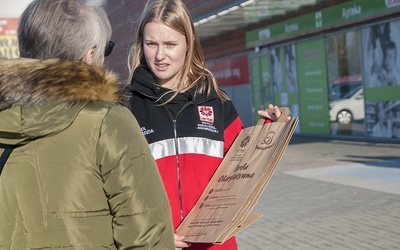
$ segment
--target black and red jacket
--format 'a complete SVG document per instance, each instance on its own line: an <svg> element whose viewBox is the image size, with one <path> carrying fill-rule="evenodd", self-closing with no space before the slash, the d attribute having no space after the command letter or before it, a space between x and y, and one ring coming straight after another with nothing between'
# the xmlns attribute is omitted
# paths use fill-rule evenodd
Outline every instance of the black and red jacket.
<svg viewBox="0 0 400 250"><path fill-rule="evenodd" d="M171 102L166 105L160 105L172 95L165 94L169 90L158 85L148 68L140 67L135 71L132 82L131 91L133 96L131 103L132 111L138 122L148 142L153 155L157 163L170 202L175 229L196 203L229 148L243 127L242 123L231 100L223 102L213 91L209 96L194 94L194 88L185 93L181 93ZM194 243L191 249L236 249L236 243L233 239L222 245L216 245L211 248L205 248L200 246L196 247Z"/></svg>

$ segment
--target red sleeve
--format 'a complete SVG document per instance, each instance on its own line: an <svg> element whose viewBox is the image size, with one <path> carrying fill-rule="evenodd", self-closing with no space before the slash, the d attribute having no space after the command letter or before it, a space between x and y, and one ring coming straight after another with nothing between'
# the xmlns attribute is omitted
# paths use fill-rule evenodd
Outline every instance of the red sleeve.
<svg viewBox="0 0 400 250"><path fill-rule="evenodd" d="M231 146L236 138L243 128L243 125L241 120L238 115L225 129L224 134L224 154L226 154L228 150Z"/></svg>

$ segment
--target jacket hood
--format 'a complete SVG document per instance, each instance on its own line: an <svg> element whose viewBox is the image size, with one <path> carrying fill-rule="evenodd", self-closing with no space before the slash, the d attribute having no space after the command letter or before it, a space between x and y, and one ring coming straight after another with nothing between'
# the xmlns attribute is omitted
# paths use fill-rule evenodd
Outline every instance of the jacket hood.
<svg viewBox="0 0 400 250"><path fill-rule="evenodd" d="M137 92L152 99L156 100L167 93L167 92L171 92L171 90L163 87L157 83L157 81L153 75L148 67L143 66L137 68L134 73L132 81L132 85L131 89L133 92Z"/></svg>
<svg viewBox="0 0 400 250"><path fill-rule="evenodd" d="M68 127L73 121L77 114L91 101L104 101L126 105L130 99L116 75L101 68L92 66L83 62L54 59L39 60L35 59L1 59L0 61L0 144L23 144L40 137L57 133Z"/></svg>
<svg viewBox="0 0 400 250"><path fill-rule="evenodd" d="M159 103L162 103L167 100L172 96L174 92L169 89L165 88L158 84L156 80L150 70L147 66L141 66L136 69L133 76L131 84L131 91L138 94L142 95L154 100L158 100ZM188 90L177 95L172 102L180 102L190 100L195 103L199 103L203 102L207 100L215 99L218 97L213 89L208 96L204 94L196 94L196 87L193 87Z"/></svg>

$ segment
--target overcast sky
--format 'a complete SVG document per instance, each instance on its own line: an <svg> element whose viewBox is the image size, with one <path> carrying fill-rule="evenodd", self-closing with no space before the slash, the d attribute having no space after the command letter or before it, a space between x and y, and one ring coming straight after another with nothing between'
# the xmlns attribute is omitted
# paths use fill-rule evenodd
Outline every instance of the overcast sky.
<svg viewBox="0 0 400 250"><path fill-rule="evenodd" d="M0 18L17 18L20 16L23 11L32 0L0 0Z"/></svg>

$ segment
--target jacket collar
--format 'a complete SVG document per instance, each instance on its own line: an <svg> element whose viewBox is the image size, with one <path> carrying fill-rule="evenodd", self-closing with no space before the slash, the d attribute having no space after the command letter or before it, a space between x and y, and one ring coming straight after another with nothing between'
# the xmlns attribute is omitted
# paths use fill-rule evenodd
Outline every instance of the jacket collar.
<svg viewBox="0 0 400 250"><path fill-rule="evenodd" d="M159 85L150 70L147 66L139 66L135 71L132 79L131 86L131 91L151 99L156 100L163 96L162 100L159 100L162 102L168 99L173 93L170 89L165 88ZM215 91L211 91L210 95L196 93L196 88L194 87L183 93L178 94L173 101L180 102L183 100L191 100L195 103L200 103L209 100L217 98ZM168 94L164 94L168 92Z"/></svg>

